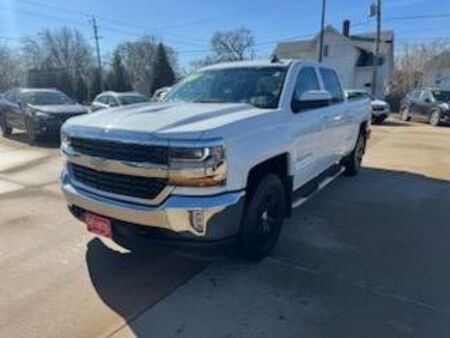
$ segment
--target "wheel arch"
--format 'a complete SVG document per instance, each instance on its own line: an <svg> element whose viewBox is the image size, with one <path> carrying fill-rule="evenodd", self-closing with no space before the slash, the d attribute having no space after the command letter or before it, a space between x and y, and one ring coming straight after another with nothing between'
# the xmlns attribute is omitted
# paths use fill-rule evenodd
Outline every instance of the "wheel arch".
<svg viewBox="0 0 450 338"><path fill-rule="evenodd" d="M247 178L247 195L251 197L261 179L268 174L276 174L281 180L285 189L286 207L286 216L290 216L291 212L293 179L293 176L289 174L290 157L288 153L281 153L254 165L249 171Z"/></svg>

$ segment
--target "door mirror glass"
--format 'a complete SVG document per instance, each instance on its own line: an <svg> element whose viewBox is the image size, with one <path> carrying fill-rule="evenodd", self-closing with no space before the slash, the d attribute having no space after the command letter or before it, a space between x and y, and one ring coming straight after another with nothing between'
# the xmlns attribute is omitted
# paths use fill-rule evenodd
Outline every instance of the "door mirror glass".
<svg viewBox="0 0 450 338"><path fill-rule="evenodd" d="M424 98L424 102L427 103L431 103L431 99L429 97L425 97L427 98Z"/></svg>
<svg viewBox="0 0 450 338"><path fill-rule="evenodd" d="M332 97L329 91L323 90L310 90L302 93L299 98L296 94L292 103L292 108L295 113L300 111L318 108L325 107L331 104Z"/></svg>

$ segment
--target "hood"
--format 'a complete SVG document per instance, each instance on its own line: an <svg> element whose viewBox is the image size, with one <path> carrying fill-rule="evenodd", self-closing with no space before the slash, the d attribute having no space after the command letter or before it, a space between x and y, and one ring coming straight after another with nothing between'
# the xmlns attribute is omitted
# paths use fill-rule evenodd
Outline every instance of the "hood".
<svg viewBox="0 0 450 338"><path fill-rule="evenodd" d="M70 105L34 105L28 104L28 107L41 112L52 114L66 114L70 113L77 114L83 114L88 112L88 110L84 107L78 104Z"/></svg>
<svg viewBox="0 0 450 338"><path fill-rule="evenodd" d="M377 100L372 100L371 103L372 106L388 106L388 103L386 101L375 99Z"/></svg>
<svg viewBox="0 0 450 338"><path fill-rule="evenodd" d="M247 104L227 104L179 103L144 103L146 104L102 110L98 112L71 119L67 122L65 127L78 127L99 128L106 131L119 130L138 132L152 133L161 136L169 134L188 134L192 137L199 137L203 132L217 128L240 120L249 118L273 111L269 109L259 109Z"/></svg>

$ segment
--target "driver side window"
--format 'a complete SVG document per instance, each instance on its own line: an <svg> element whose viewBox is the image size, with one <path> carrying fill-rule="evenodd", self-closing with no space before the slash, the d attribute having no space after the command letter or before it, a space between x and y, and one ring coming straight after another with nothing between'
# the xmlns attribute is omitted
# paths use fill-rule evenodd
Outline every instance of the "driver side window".
<svg viewBox="0 0 450 338"><path fill-rule="evenodd" d="M308 91L313 90L320 90L320 87L317 75L315 69L312 67L305 67L300 70L297 76L296 84L295 86L294 97L298 99L300 98L302 94Z"/></svg>
<svg viewBox="0 0 450 338"><path fill-rule="evenodd" d="M118 105L117 101L116 100L113 96L110 96L106 99L108 99L107 102L107 103L109 106L110 107L117 107Z"/></svg>
<svg viewBox="0 0 450 338"><path fill-rule="evenodd" d="M427 91L423 91L421 95L420 101L428 103L431 103L432 102L432 98L431 93Z"/></svg>

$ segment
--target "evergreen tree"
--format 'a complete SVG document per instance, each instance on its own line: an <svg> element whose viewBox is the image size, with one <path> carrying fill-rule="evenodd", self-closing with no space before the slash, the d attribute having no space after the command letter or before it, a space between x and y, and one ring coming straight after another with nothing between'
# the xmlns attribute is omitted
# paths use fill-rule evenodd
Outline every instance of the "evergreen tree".
<svg viewBox="0 0 450 338"><path fill-rule="evenodd" d="M171 65L165 48L163 44L159 42L157 49L155 57L153 64L153 76L152 93L158 89L164 87L173 85L175 81L175 76L174 71Z"/></svg>

